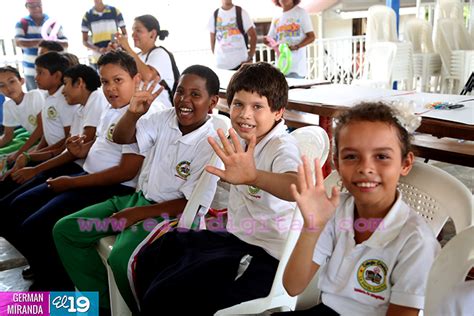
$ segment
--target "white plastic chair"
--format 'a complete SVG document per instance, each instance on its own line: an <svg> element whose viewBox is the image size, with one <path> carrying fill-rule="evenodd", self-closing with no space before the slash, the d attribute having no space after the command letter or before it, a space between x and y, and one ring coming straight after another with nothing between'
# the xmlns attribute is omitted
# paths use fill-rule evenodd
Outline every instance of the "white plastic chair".
<svg viewBox="0 0 474 316"><path fill-rule="evenodd" d="M257 314L270 310L285 308L290 310L294 308L296 301L296 297L289 296L283 286L283 276L286 265L288 261L299 236L300 232L296 227L301 227L302 220L302 216L298 208L296 208L292 221L293 222L283 251L269 295L266 297L244 302L219 311L215 314L216 316L227 315L234 315ZM297 140L300 154L307 156L310 161L319 158L324 165L328 155L330 146L329 139L325 131L321 128L317 126L307 126L295 130L291 133Z"/></svg>
<svg viewBox="0 0 474 316"><path fill-rule="evenodd" d="M402 192L404 201L425 219L432 229L436 237L450 217L453 221L457 232L458 232L474 223L474 215L472 195L468 188L461 182L453 176L439 168L417 161L408 175L400 178L398 188ZM325 184L328 191L331 186L340 184L338 172L332 172L325 180Z"/></svg>
<svg viewBox="0 0 474 316"><path fill-rule="evenodd" d="M474 54L474 45L462 21L455 19L440 19L434 35L434 43L436 51L439 53L442 61L442 93L456 94L460 92L462 85L468 78L472 70L471 59Z"/></svg>
<svg viewBox="0 0 474 316"><path fill-rule="evenodd" d="M439 168L416 161L409 175L400 178L398 189L403 193L403 200L423 217L431 227L434 232L437 236L449 217L454 221L455 228L458 233L474 223L472 196L467 187L457 179ZM318 281L318 273L313 278L313 279L304 291L297 298L296 310L302 310L307 309L319 303L320 291L317 285ZM327 193L330 194L333 186L341 187L342 186L338 172L334 171L325 179L324 183Z"/></svg>
<svg viewBox="0 0 474 316"><path fill-rule="evenodd" d="M396 54L394 59L391 80L391 82L398 82L397 90L412 90L413 88L414 69L413 68L413 48L411 42L396 42L397 47Z"/></svg>
<svg viewBox="0 0 474 316"><path fill-rule="evenodd" d="M113 316L130 316L132 314L120 293L117 286L111 269L107 262L109 256L115 242L116 236L108 236L101 239L98 243L97 250L103 262L107 269L110 301L111 312ZM204 172L198 181L185 208L178 224L179 227L190 228L196 220L198 225L204 225L203 219L209 208L200 205L200 197L204 191L208 188L210 181L216 181L210 173ZM218 114L211 114L212 123L215 129L221 128L227 131L231 126L229 118L224 115ZM215 165L218 159L216 154L213 154L209 163L211 165ZM200 217L197 221L195 217Z"/></svg>
<svg viewBox="0 0 474 316"><path fill-rule="evenodd" d="M367 50L364 62L364 66L363 70L362 79L356 79L352 81L352 85L365 86L376 88L382 88L391 89L393 65L397 51L397 45L393 42L378 42L376 43L372 43Z"/></svg>
<svg viewBox="0 0 474 316"><path fill-rule="evenodd" d="M396 16L395 11L391 8L387 6L381 5L375 5L368 8L366 39L366 49L369 49L373 43L380 42L396 42L398 38L397 33L396 20Z"/></svg>
<svg viewBox="0 0 474 316"><path fill-rule="evenodd" d="M434 87L436 91L437 86L441 72L441 59L438 53L435 53L432 38L432 26L427 20L413 18L407 21L405 25L405 39L413 44L413 72L415 78L420 78L420 90L423 92L427 92L431 91L431 78L435 76L436 80Z"/></svg>
<svg viewBox="0 0 474 316"><path fill-rule="evenodd" d="M453 312L447 310L447 305L446 303L450 301L450 297L456 293L456 289L465 282L464 280L468 272L474 265L474 226L470 226L457 234L444 246L435 260L429 272L425 297L424 313L426 316L439 315L447 315ZM472 313L472 309L467 311L465 305L463 313Z"/></svg>

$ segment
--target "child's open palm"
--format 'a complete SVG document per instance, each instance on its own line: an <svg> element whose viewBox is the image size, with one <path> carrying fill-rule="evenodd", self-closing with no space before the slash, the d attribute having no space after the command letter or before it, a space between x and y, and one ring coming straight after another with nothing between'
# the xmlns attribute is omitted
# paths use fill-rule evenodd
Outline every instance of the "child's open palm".
<svg viewBox="0 0 474 316"><path fill-rule="evenodd" d="M226 182L233 184L246 184L253 183L257 177L257 172L254 159L254 150L256 143L255 135L250 141L246 150L243 149L234 129L229 130L231 141L226 138L222 129L218 129L218 134L223 146L221 148L214 138L210 137L208 139L209 143L225 165L225 171L212 166L206 166L206 171L219 177Z"/></svg>
<svg viewBox="0 0 474 316"><path fill-rule="evenodd" d="M147 112L153 102L164 89L161 85L157 91L153 93L153 89L154 90L158 83L158 79L156 78L150 82L148 81L138 82L135 88L135 92L130 101L129 111L133 113L139 114L143 114Z"/></svg>
<svg viewBox="0 0 474 316"><path fill-rule="evenodd" d="M320 165L319 159L315 160L316 185L314 182L310 166L307 159L304 155L302 158L303 164L298 167L298 187L294 184L291 185L292 193L303 216L305 227L309 229L318 229L324 227L331 217L332 217L339 202L339 192L337 188L333 186L331 198L327 196L325 188L322 181L323 177L322 171Z"/></svg>

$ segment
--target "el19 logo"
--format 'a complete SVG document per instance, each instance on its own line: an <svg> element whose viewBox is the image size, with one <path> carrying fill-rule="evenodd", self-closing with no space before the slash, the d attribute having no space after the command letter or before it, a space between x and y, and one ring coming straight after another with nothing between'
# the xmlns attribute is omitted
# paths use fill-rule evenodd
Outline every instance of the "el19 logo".
<svg viewBox="0 0 474 316"><path fill-rule="evenodd" d="M98 292L50 292L50 315L53 316L81 315L96 316L98 315Z"/></svg>

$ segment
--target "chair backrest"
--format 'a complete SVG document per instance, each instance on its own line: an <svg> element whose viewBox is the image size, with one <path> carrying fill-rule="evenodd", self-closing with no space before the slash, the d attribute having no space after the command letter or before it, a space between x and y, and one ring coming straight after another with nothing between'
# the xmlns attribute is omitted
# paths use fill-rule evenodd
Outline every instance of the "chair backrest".
<svg viewBox="0 0 474 316"><path fill-rule="evenodd" d="M408 175L400 178L398 187L402 194L403 199L409 206L423 217L431 227L435 235L437 236L449 217L453 220L457 233L474 223L474 216L472 195L468 188L461 182L453 176L442 170L436 167L423 163L417 161ZM332 172L325 180L325 185L328 192L332 186L340 185L339 176L337 172Z"/></svg>
<svg viewBox="0 0 474 316"><path fill-rule="evenodd" d="M393 42L397 41L398 35L397 37L396 16L395 11L391 8L387 6L381 5L371 6L368 10L367 22L366 41L366 47L369 48L373 43L380 42Z"/></svg>
<svg viewBox="0 0 474 316"><path fill-rule="evenodd" d="M212 123L216 131L219 128L223 129L226 134L227 134L231 126L231 123L230 118L222 114L211 114L211 117Z"/></svg>
<svg viewBox="0 0 474 316"><path fill-rule="evenodd" d="M314 159L319 158L322 166L325 163L329 153L330 145L329 138L325 130L318 126L305 126L297 129L290 133L297 139L299 151L301 155L305 155L310 162L314 161ZM283 276L285 268L289 259L300 234L300 230L297 228L302 228L303 219L300 210L296 208L292 221L291 228L286 242L284 248L271 290L270 295L280 293L286 293L283 286ZM314 164L311 162L313 175L314 175Z"/></svg>
<svg viewBox="0 0 474 316"><path fill-rule="evenodd" d="M425 296L425 300L424 311L425 315L446 315L451 314L439 311L447 307L446 303L455 298L453 295L458 294L456 290L463 285L466 276L468 272L474 265L474 226L470 226L457 234L444 246L435 260L429 272ZM462 314L472 313L472 309L467 311L466 308ZM471 297L474 289L471 284Z"/></svg>
<svg viewBox="0 0 474 316"><path fill-rule="evenodd" d="M433 53L434 49L432 37L432 28L431 24L427 21L423 19L412 18L407 21L405 25L404 35L405 35L404 39L412 43L414 53Z"/></svg>
<svg viewBox="0 0 474 316"><path fill-rule="evenodd" d="M372 44L367 50L364 65L363 78L376 82L380 82L382 87L386 88L390 87L393 68L395 58L397 50L397 45L393 42L378 42Z"/></svg>
<svg viewBox="0 0 474 316"><path fill-rule="evenodd" d="M466 28L465 27L462 20L454 19L440 19L437 23L437 27L434 32L434 43L435 49L440 55L443 66L443 71L446 75L450 73L451 63L451 55L453 50L470 50L474 49L474 44L471 40Z"/></svg>

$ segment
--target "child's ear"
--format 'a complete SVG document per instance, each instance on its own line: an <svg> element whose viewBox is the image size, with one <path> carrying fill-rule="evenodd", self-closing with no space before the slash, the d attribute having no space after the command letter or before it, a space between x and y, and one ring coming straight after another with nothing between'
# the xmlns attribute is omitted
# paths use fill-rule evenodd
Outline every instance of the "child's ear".
<svg viewBox="0 0 474 316"><path fill-rule="evenodd" d="M19 80L21 87L24 83L25 85L25 79L24 78L20 78Z"/></svg>
<svg viewBox="0 0 474 316"><path fill-rule="evenodd" d="M274 112L275 114L275 121L278 121L282 119L280 118L282 118L285 111L285 108L282 108Z"/></svg>
<svg viewBox="0 0 474 316"><path fill-rule="evenodd" d="M219 100L219 96L217 95L213 95L212 97L211 95L210 102L208 110L209 114L217 105Z"/></svg>
<svg viewBox="0 0 474 316"><path fill-rule="evenodd" d="M84 78L79 77L75 85L77 85L79 87L86 87L85 83L83 79Z"/></svg>
<svg viewBox="0 0 474 316"><path fill-rule="evenodd" d="M402 166L400 174L401 176L405 176L408 175L408 174L412 168L414 163L414 156L413 152L409 152L402 162Z"/></svg>
<svg viewBox="0 0 474 316"><path fill-rule="evenodd" d="M140 74L138 73L131 79L133 80L135 85L139 84L142 79Z"/></svg>

